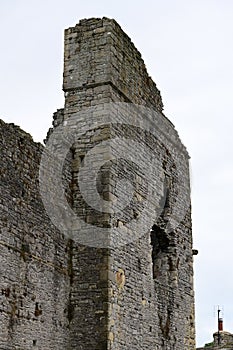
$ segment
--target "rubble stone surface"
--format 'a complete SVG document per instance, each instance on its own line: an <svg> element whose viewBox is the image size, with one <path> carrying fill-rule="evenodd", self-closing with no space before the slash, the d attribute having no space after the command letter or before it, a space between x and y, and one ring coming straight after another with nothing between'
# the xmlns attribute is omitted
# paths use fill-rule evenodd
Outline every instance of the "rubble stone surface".
<svg viewBox="0 0 233 350"><path fill-rule="evenodd" d="M118 123L117 116L114 124L97 126L89 124L87 119L84 126L85 134L72 146L67 154L63 171L63 187L68 203L79 218L97 229L109 229L110 235L117 228L133 239L127 244L119 244L121 237L114 237L116 243L109 246L97 247L80 243L61 232L52 222L43 205L39 185L39 170L41 157L46 148L40 144L34 143L31 137L16 126L0 121L0 229L1 262L0 267L1 282L0 291L0 350L55 349L110 350L195 350L195 332L191 211L186 197L190 198L188 162L190 158L173 125L163 114L163 105L159 90L148 74L140 54L129 38L115 21L107 18L82 19L76 26L65 31L64 76L65 107L54 113L53 127L47 135L46 146L59 128L86 108L96 108L100 114L107 104L118 102L142 106L151 110L161 118L161 140L143 129L127 124L127 117L124 125ZM119 158L117 137L143 142L160 164L161 173L145 179L146 175L128 159L113 160L106 148L95 153L98 160L105 156L106 163L99 171L97 184L99 196L110 202L124 195L124 189L116 185L119 179L132 182L134 190L133 199L122 213L100 212L84 202L78 183L78 174L89 151L103 141L111 140L114 152ZM164 207L157 221L145 228L143 233L128 229L127 223L142 217L145 199L149 202L148 215L154 214L153 198L147 198L149 183L154 184L154 197L164 191ZM148 156L145 151L139 151L139 163ZM178 213L185 211L181 218L174 214L175 207ZM175 229L168 229L171 217ZM163 186L159 186L159 177L163 177ZM50 182L56 187L51 173Z"/></svg>

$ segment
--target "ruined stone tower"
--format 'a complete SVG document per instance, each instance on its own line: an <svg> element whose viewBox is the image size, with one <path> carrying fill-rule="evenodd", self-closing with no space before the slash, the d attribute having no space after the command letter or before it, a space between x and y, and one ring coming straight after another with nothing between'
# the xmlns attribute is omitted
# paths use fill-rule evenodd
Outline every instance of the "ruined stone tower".
<svg viewBox="0 0 233 350"><path fill-rule="evenodd" d="M49 131L45 148L33 142L29 135L13 125L0 122L1 152L0 156L1 172L0 226L1 230L1 271L0 350L19 349L148 350L156 349L171 350L195 350L192 231L191 224L188 155L173 125L162 113L163 106L160 94L155 84L148 75L140 54L128 37L113 19L83 19L76 26L65 31L64 80L65 106L54 114L53 128ZM58 161L63 165L55 167Z"/></svg>

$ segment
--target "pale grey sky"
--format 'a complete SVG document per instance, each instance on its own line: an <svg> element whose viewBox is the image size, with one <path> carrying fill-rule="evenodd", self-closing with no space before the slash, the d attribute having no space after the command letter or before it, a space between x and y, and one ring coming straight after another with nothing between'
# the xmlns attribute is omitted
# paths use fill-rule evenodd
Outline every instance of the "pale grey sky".
<svg viewBox="0 0 233 350"><path fill-rule="evenodd" d="M198 346L212 340L212 334L216 329L216 319L213 315L214 306L219 304L224 306L224 329L233 332L233 283L232 277L233 236L231 229L233 186L233 142L232 138L233 124L232 112L233 108L233 44L233 0L146 0L142 1L68 0L0 0L0 29L1 45L0 68L0 118L7 122L14 122L33 135L35 141L42 141L51 125L53 111L63 106L62 78L63 64L63 29L74 25L82 18L107 16L116 19L132 40L144 58L148 71L161 91L165 108L165 114L175 125L191 156L192 176L193 231L194 247L200 251L195 260L196 326Z"/></svg>

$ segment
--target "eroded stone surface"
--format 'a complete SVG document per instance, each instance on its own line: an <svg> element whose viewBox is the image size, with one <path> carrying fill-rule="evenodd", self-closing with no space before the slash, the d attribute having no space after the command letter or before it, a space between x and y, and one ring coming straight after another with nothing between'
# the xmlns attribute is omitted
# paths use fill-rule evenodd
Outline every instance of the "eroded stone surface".
<svg viewBox="0 0 233 350"><path fill-rule="evenodd" d="M53 128L48 133L47 144L56 131L63 137L63 130L58 127L66 124L86 108L96 108L96 120L105 114L108 103L119 102L141 105L152 110L161 121L157 135L142 127L144 115L140 115L138 125L127 124L132 110L121 119L118 107L111 107L116 122L108 125L93 124L93 113L79 124L83 133L72 146L67 154L63 171L63 187L68 202L82 222L109 234L122 231L122 236L114 236L110 245L86 245L61 233L52 223L45 210L39 193L38 172L43 146L33 142L30 136L14 126L1 122L0 132L1 152L0 156L1 196L0 200L1 220L1 273L0 348L4 350L21 349L37 349L150 350L154 349L173 350L195 350L192 232L189 194L188 154L171 122L162 115L163 106L160 94L155 84L148 75L140 54L128 37L113 19L83 19L77 26L65 30L64 82L65 106L54 114ZM104 159L104 165L99 169L96 185L101 198L110 203L115 203L118 199L128 197L123 182L129 181L133 187L133 196L129 205L121 212L101 212L86 203L80 190L79 171L85 164L85 156L93 149L93 167ZM136 142L146 145L139 153L139 163L148 157L148 151L157 159L161 173L157 172L147 178L144 166L143 171L128 158L120 157L119 138ZM153 195L148 199L148 183L152 183L155 197L161 195L163 209L155 222L141 232L129 228L128 222L142 218L145 201L148 200L148 215L153 215L154 207ZM101 142L111 140L111 147L100 146ZM50 183L56 187L51 173ZM169 230L170 219L174 228ZM117 186L120 178L123 186ZM129 238L128 244L122 244Z"/></svg>

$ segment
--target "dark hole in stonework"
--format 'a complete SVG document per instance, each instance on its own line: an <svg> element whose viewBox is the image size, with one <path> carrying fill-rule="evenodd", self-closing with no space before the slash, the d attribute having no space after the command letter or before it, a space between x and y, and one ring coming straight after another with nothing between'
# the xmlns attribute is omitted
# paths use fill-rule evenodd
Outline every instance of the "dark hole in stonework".
<svg viewBox="0 0 233 350"><path fill-rule="evenodd" d="M2 289L2 295L6 295L4 296L8 297L10 296L10 288L5 288L7 289Z"/></svg>
<svg viewBox="0 0 233 350"><path fill-rule="evenodd" d="M42 314L42 310L39 306L39 304L37 301L35 304L35 313L34 313L36 317L40 316Z"/></svg>
<svg viewBox="0 0 233 350"><path fill-rule="evenodd" d="M165 231L156 225L153 225L151 232L151 243L154 254L153 258L154 257L155 258L158 252L163 251L161 252L166 252L169 246L169 239Z"/></svg>
<svg viewBox="0 0 233 350"><path fill-rule="evenodd" d="M30 252L30 248L28 243L23 243L22 246L22 251L25 253L29 254Z"/></svg>
<svg viewBox="0 0 233 350"><path fill-rule="evenodd" d="M166 232L158 226L154 224L151 230L151 234L152 256L153 274L153 278L154 278L158 277L160 272L159 269L159 265L160 267L159 261L161 258L161 253L166 253L170 244L169 238Z"/></svg>
<svg viewBox="0 0 233 350"><path fill-rule="evenodd" d="M141 260L142 259L138 258L138 268L140 272L141 270Z"/></svg>
<svg viewBox="0 0 233 350"><path fill-rule="evenodd" d="M152 326L150 326L149 331L152 332Z"/></svg>
<svg viewBox="0 0 233 350"><path fill-rule="evenodd" d="M75 159L75 149L71 148L70 150L72 159Z"/></svg>
<svg viewBox="0 0 233 350"><path fill-rule="evenodd" d="M84 160L85 156L84 155L80 155L79 157L81 162Z"/></svg>
<svg viewBox="0 0 233 350"><path fill-rule="evenodd" d="M33 346L36 346L37 340L33 340Z"/></svg>

